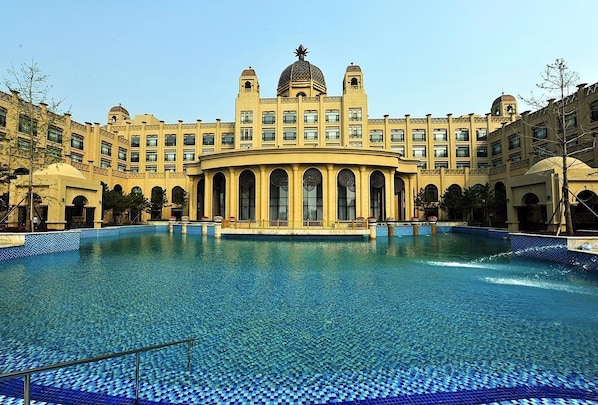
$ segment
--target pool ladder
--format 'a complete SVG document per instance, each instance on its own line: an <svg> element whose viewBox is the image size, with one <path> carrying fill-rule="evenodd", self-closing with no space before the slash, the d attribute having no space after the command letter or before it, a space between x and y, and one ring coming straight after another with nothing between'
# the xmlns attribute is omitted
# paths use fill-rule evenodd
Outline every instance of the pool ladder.
<svg viewBox="0 0 598 405"><path fill-rule="evenodd" d="M24 405L29 405L31 399L30 384L32 375L47 371L60 369L78 365L93 363L104 360L131 355L135 355L135 394L134 405L139 403L140 362L140 353L156 350L175 345L187 344L187 371L191 371L191 351L196 339L194 338L188 338L186 339L145 347L88 358L72 361L59 363L25 370L12 372L0 375L0 380L9 379L19 377L23 377L24 381L23 388L23 401Z"/></svg>

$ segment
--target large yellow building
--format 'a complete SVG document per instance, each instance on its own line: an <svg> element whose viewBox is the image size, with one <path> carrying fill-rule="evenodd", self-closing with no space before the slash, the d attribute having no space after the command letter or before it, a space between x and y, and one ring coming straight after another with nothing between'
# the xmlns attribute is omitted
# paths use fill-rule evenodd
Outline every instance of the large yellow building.
<svg viewBox="0 0 598 405"><path fill-rule="evenodd" d="M487 182L502 197L500 209L496 210L495 223L517 230L520 223L528 225L514 203L507 202L513 195L509 178L522 175L537 162L539 154L531 154L548 148L550 134L536 131L540 122L553 115L549 110L520 114L514 96L502 95L491 104L490 112L480 115L427 117L369 118L365 75L359 66L352 64L345 69L342 95L328 95L324 73L306 59L307 50L301 46L296 49L297 60L282 70L278 83L276 98L261 98L258 74L251 68L241 71L234 122L216 122L166 123L150 114L131 116L123 106L111 107L105 123L75 123L68 114L54 117L43 104L34 108L41 121L52 115L51 124L37 146L71 165L86 179L126 193L136 189L148 197L154 190L165 190L169 201L180 202L182 194L187 196L186 203L170 203L151 217L189 216L191 220L220 217L266 225L302 227L307 226L333 226L360 218L374 217L379 220L408 220L415 216L434 214L442 218L449 216L437 208L425 213L416 208L414 198L420 190L426 190L436 200L449 189L463 189ZM101 200L89 191L44 199L40 189L43 222L53 229L100 225ZM31 166L24 156L10 152L10 147L27 150L29 132L22 111L16 111L18 92L12 94L0 93L0 134L4 144L2 159L8 171L19 176L11 182L23 184ZM598 121L598 98L595 84L588 87L581 85L575 98L567 101L577 114L577 129L590 131L578 140L581 147L592 141L591 133ZM588 150L578 157L595 168L596 152ZM64 213L58 218L48 218L48 206L57 205L56 213ZM9 221L21 223L27 220L22 207L20 216L13 215ZM22 198L11 194L11 203L17 206ZM535 203L543 204L545 195Z"/></svg>

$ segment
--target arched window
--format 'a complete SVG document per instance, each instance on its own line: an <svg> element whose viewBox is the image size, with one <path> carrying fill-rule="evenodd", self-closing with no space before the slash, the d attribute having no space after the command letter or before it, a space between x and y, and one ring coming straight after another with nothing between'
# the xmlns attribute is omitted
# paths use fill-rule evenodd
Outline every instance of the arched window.
<svg viewBox="0 0 598 405"><path fill-rule="evenodd" d="M355 78L352 78L350 82L351 86L358 86L358 82L357 78L353 77Z"/></svg>
<svg viewBox="0 0 598 405"><path fill-rule="evenodd" d="M385 219L385 177L383 173L378 170L374 170L370 176L370 216L374 216L377 220L381 220Z"/></svg>
<svg viewBox="0 0 598 405"><path fill-rule="evenodd" d="M141 187L137 186L135 186L131 189L131 193L136 194L143 194L142 191Z"/></svg>
<svg viewBox="0 0 598 405"><path fill-rule="evenodd" d="M218 216L225 217L225 201L226 195L225 191L226 185L226 179L223 173L219 172L214 175L212 189L212 199L213 197L212 206L212 217Z"/></svg>
<svg viewBox="0 0 598 405"><path fill-rule="evenodd" d="M318 169L310 168L304 173L303 180L303 219L307 225L321 225L321 221L323 218L322 184L322 174Z"/></svg>
<svg viewBox="0 0 598 405"><path fill-rule="evenodd" d="M337 192L338 198L337 202L338 220L354 220L356 217L356 206L355 183L355 175L350 169L343 169L338 173L337 188Z"/></svg>
<svg viewBox="0 0 598 405"><path fill-rule="evenodd" d="M252 88L251 82L250 81L246 81L244 85L244 88L248 90Z"/></svg>
<svg viewBox="0 0 598 405"><path fill-rule="evenodd" d="M240 220L255 220L255 174L250 170L244 170L239 177L239 211L238 215Z"/></svg>
<svg viewBox="0 0 598 405"><path fill-rule="evenodd" d="M158 186L152 188L150 201L151 205L151 219L156 219L161 218L162 214L162 209L166 202L166 195L165 190Z"/></svg>
<svg viewBox="0 0 598 405"><path fill-rule="evenodd" d="M171 211L171 216L173 216L180 220L184 214L183 212L187 198L185 190L179 186L174 186L171 192L171 204L172 202Z"/></svg>
<svg viewBox="0 0 598 405"><path fill-rule="evenodd" d="M271 222L275 222L278 225L286 225L286 222L282 224L279 221L288 221L288 175L286 171L282 169L275 169L270 176L270 199L269 210L270 214L269 218Z"/></svg>
<svg viewBox="0 0 598 405"><path fill-rule="evenodd" d="M296 97L306 97L306 93L302 92L298 92Z"/></svg>
<svg viewBox="0 0 598 405"><path fill-rule="evenodd" d="M116 184L115 186L114 184L113 190L118 192L121 193L123 192L123 189L121 185L120 184Z"/></svg>

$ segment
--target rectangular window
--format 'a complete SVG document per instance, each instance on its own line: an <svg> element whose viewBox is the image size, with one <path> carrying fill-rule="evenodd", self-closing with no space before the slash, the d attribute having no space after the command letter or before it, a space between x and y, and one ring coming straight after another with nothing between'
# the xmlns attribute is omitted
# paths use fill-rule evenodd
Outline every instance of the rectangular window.
<svg viewBox="0 0 598 405"><path fill-rule="evenodd" d="M54 158L62 158L62 149L56 147L48 146L46 149L46 156L48 156Z"/></svg>
<svg viewBox="0 0 598 405"><path fill-rule="evenodd" d="M243 124L252 124L253 122L253 111L241 111L240 116L240 123Z"/></svg>
<svg viewBox="0 0 598 405"><path fill-rule="evenodd" d="M275 141L275 129L273 128L263 128L262 131L262 141L267 142Z"/></svg>
<svg viewBox="0 0 598 405"><path fill-rule="evenodd" d="M497 167L502 166L502 159L496 159L492 161L492 167Z"/></svg>
<svg viewBox="0 0 598 405"><path fill-rule="evenodd" d="M130 169L130 173L139 173L139 167L137 166L131 166Z"/></svg>
<svg viewBox="0 0 598 405"><path fill-rule="evenodd" d="M502 153L502 146L501 142L497 142L492 144L492 156L494 156Z"/></svg>
<svg viewBox="0 0 598 405"><path fill-rule="evenodd" d="M78 154L74 153L71 153L70 156L72 162L81 163L83 162L83 155Z"/></svg>
<svg viewBox="0 0 598 405"><path fill-rule="evenodd" d="M405 152L405 147L403 146L393 146L391 149L397 152L402 156L404 156Z"/></svg>
<svg viewBox="0 0 598 405"><path fill-rule="evenodd" d="M125 148L119 147L118 152L118 159L126 161L127 157L127 151Z"/></svg>
<svg viewBox="0 0 598 405"><path fill-rule="evenodd" d="M435 169L446 168L444 169L448 168L448 162L435 162L434 167Z"/></svg>
<svg viewBox="0 0 598 405"><path fill-rule="evenodd" d="M6 127L6 123L7 111L5 108L0 107L0 127Z"/></svg>
<svg viewBox="0 0 598 405"><path fill-rule="evenodd" d="M111 156L111 151L112 145L109 143L105 141L102 141L101 144L101 154L104 155Z"/></svg>
<svg viewBox="0 0 598 405"><path fill-rule="evenodd" d="M111 167L111 163L110 160L105 159L101 159L100 163L100 167L103 168L109 168Z"/></svg>
<svg viewBox="0 0 598 405"><path fill-rule="evenodd" d="M25 150L30 150L32 144L30 140L24 139L19 137L17 143L17 145L18 149Z"/></svg>
<svg viewBox="0 0 598 405"><path fill-rule="evenodd" d="M145 166L145 171L151 173L156 173L157 171L157 166L153 166L154 165L150 166Z"/></svg>
<svg viewBox="0 0 598 405"><path fill-rule="evenodd" d="M166 134L165 137L165 146L176 146L176 134Z"/></svg>
<svg viewBox="0 0 598 405"><path fill-rule="evenodd" d="M469 129L464 128L460 128L455 130L456 141L469 141Z"/></svg>
<svg viewBox="0 0 598 405"><path fill-rule="evenodd" d="M164 172L174 172L176 171L176 167L174 166L165 166L164 170L166 171Z"/></svg>
<svg viewBox="0 0 598 405"><path fill-rule="evenodd" d="M476 137L477 141L485 141L487 138L487 130L483 128L480 128L476 129Z"/></svg>
<svg viewBox="0 0 598 405"><path fill-rule="evenodd" d="M568 130L577 128L577 120L576 113L570 113L565 115L564 124L565 122L565 129Z"/></svg>
<svg viewBox="0 0 598 405"><path fill-rule="evenodd" d="M21 115L19 118L19 126L18 131L27 134L35 136L37 136L37 120L33 119L31 119L27 116Z"/></svg>
<svg viewBox="0 0 598 405"><path fill-rule="evenodd" d="M222 136L222 145L234 145L234 134L232 133L223 133Z"/></svg>
<svg viewBox="0 0 598 405"><path fill-rule="evenodd" d="M349 128L349 138L362 138L362 129L361 125L350 125Z"/></svg>
<svg viewBox="0 0 598 405"><path fill-rule="evenodd" d="M338 127L326 127L326 139L329 140L336 140L340 139L340 128Z"/></svg>
<svg viewBox="0 0 598 405"><path fill-rule="evenodd" d="M456 157L461 158L470 156L470 151L469 146L458 146L456 149Z"/></svg>
<svg viewBox="0 0 598 405"><path fill-rule="evenodd" d="M533 139L534 141L546 139L547 137L548 132L546 127L544 126L537 126L533 128Z"/></svg>
<svg viewBox="0 0 598 405"><path fill-rule="evenodd" d="M326 122L329 123L336 123L340 122L340 114L339 110L327 110L326 113Z"/></svg>
<svg viewBox="0 0 598 405"><path fill-rule="evenodd" d="M214 145L214 134L212 133L205 133L203 134L202 135L202 145L207 146Z"/></svg>
<svg viewBox="0 0 598 405"><path fill-rule="evenodd" d="M195 142L196 137L195 134L191 133L188 133L183 135L183 144L187 146L191 146L195 145L196 140Z"/></svg>
<svg viewBox="0 0 598 405"><path fill-rule="evenodd" d="M375 143L379 143L383 142L383 130L371 130L370 133L370 142Z"/></svg>
<svg viewBox="0 0 598 405"><path fill-rule="evenodd" d="M317 140L318 138L318 132L317 128L313 127L309 127L311 128L305 128L304 131L304 140L310 141L313 140Z"/></svg>
<svg viewBox="0 0 598 405"><path fill-rule="evenodd" d="M461 169L470 168L470 162L456 162L456 167L457 169Z"/></svg>
<svg viewBox="0 0 598 405"><path fill-rule="evenodd" d="M446 146L435 146L434 149L434 157L439 158L444 158L448 157L448 146L444 145Z"/></svg>
<svg viewBox="0 0 598 405"><path fill-rule="evenodd" d="M147 135L146 140L146 146L149 147L157 147L158 145L158 137L159 136L151 134L153 135Z"/></svg>
<svg viewBox="0 0 598 405"><path fill-rule="evenodd" d="M508 138L508 144L509 150L512 150L520 147L520 144L521 138L519 135L515 135Z"/></svg>
<svg viewBox="0 0 598 405"><path fill-rule="evenodd" d="M117 167L117 170L120 172L125 172L126 170L126 166L125 164L121 164L119 163Z"/></svg>
<svg viewBox="0 0 598 405"><path fill-rule="evenodd" d="M296 129L294 128L284 128L283 131L283 140L288 141L292 140L296 140Z"/></svg>
<svg viewBox="0 0 598 405"><path fill-rule="evenodd" d="M240 140L243 141L251 141L253 137L253 128L247 127L243 128L241 128L241 133Z"/></svg>
<svg viewBox="0 0 598 405"><path fill-rule="evenodd" d="M140 136L132 136L131 139L131 147L140 147Z"/></svg>
<svg viewBox="0 0 598 405"><path fill-rule="evenodd" d="M276 116L275 112L271 111L267 111L262 113L262 124L265 125L271 125L275 124L276 120Z"/></svg>
<svg viewBox="0 0 598 405"><path fill-rule="evenodd" d="M414 146L412 150L413 157L415 158L426 157L426 147L424 146Z"/></svg>
<svg viewBox="0 0 598 405"><path fill-rule="evenodd" d="M362 109L360 108L349 108L348 113L349 121L361 121L362 119Z"/></svg>
<svg viewBox="0 0 598 405"><path fill-rule="evenodd" d="M447 140L447 130L445 129L434 129L433 134L433 138L435 142L446 142Z"/></svg>
<svg viewBox="0 0 598 405"><path fill-rule="evenodd" d="M84 146L84 140L83 136L79 135L73 133L72 135L71 133L71 148L77 149L79 150L83 150Z"/></svg>
<svg viewBox="0 0 598 405"><path fill-rule="evenodd" d="M391 142L404 142L405 138L403 129L391 129Z"/></svg>
<svg viewBox="0 0 598 405"><path fill-rule="evenodd" d="M186 150L184 151L183 152L183 161L189 162L190 161L194 161L195 159L195 151L191 150Z"/></svg>
<svg viewBox="0 0 598 405"><path fill-rule="evenodd" d="M313 110L308 110L304 112L304 123L309 124L314 124L318 122L318 115L317 111Z"/></svg>
<svg viewBox="0 0 598 405"><path fill-rule="evenodd" d="M413 129L412 132L412 141L417 142L425 142L426 140L426 134L425 129Z"/></svg>
<svg viewBox="0 0 598 405"><path fill-rule="evenodd" d="M477 153L476 151L477 157L488 157L488 150L487 146L483 145L479 145L481 146L477 146Z"/></svg>
<svg viewBox="0 0 598 405"><path fill-rule="evenodd" d="M157 152L147 152L146 155L146 161L150 162L154 162L157 161Z"/></svg>
<svg viewBox="0 0 598 405"><path fill-rule="evenodd" d="M132 151L131 154L131 162L139 162L139 160L140 156L138 151Z"/></svg>
<svg viewBox="0 0 598 405"><path fill-rule="evenodd" d="M48 129L47 140L52 142L61 143L63 138L63 133L62 129L54 126L50 126Z"/></svg>
<svg viewBox="0 0 598 405"><path fill-rule="evenodd" d="M512 162L516 162L521 160L521 154L519 153L514 153L516 154L509 155L509 160Z"/></svg>
<svg viewBox="0 0 598 405"><path fill-rule="evenodd" d="M594 102L590 107L590 118L591 122L595 122L598 121L598 102ZM0 121L1 119L1 110L0 112Z"/></svg>
<svg viewBox="0 0 598 405"><path fill-rule="evenodd" d="M292 124L296 123L297 118L296 113L296 111L284 111L283 114L283 123L288 124Z"/></svg>
<svg viewBox="0 0 598 405"><path fill-rule="evenodd" d="M176 161L176 152L174 151L165 151L164 158L165 161L170 162Z"/></svg>

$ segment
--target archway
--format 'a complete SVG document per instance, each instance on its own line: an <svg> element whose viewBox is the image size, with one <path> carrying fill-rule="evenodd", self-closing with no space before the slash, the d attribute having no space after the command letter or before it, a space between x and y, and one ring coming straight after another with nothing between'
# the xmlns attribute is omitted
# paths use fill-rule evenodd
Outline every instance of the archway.
<svg viewBox="0 0 598 405"><path fill-rule="evenodd" d="M546 229L547 216L545 206L539 206L539 199L534 193L527 193L522 200L522 206L517 207L517 211L520 231L537 231Z"/></svg>
<svg viewBox="0 0 598 405"><path fill-rule="evenodd" d="M269 218L272 225L287 225L288 217L288 175L286 171L282 169L275 169L270 176L270 186L269 209Z"/></svg>
<svg viewBox="0 0 598 405"><path fill-rule="evenodd" d="M394 189L395 207L395 211L397 214L397 220L406 220L405 207L405 182L398 174L394 174Z"/></svg>
<svg viewBox="0 0 598 405"><path fill-rule="evenodd" d="M65 207L65 213L66 229L72 229L93 227L95 207L86 207L88 204L88 199L81 195L74 198L71 203Z"/></svg>
<svg viewBox="0 0 598 405"><path fill-rule="evenodd" d="M172 202L171 211L171 216L175 217L177 220L181 220L182 216L184 215L184 211L187 199L185 190L179 186L174 186L171 192L171 204Z"/></svg>
<svg viewBox="0 0 598 405"><path fill-rule="evenodd" d="M577 203L573 208L573 220L575 229L598 229L598 220L597 216L598 210L598 197L592 190L582 190L576 197Z"/></svg>
<svg viewBox="0 0 598 405"><path fill-rule="evenodd" d="M463 191L461 187L457 184L453 184L449 186L442 198L442 205L443 209L446 213L448 220L463 220L464 215L463 210Z"/></svg>
<svg viewBox="0 0 598 405"><path fill-rule="evenodd" d="M305 225L322 225L323 215L323 202L322 179L322 174L317 168L310 168L304 173L303 180L303 219Z"/></svg>
<svg viewBox="0 0 598 405"><path fill-rule="evenodd" d="M151 214L150 212L151 219L158 219L162 217L162 210L166 202L166 196L165 190L158 186L152 188L150 201L151 205Z"/></svg>
<svg viewBox="0 0 598 405"><path fill-rule="evenodd" d="M376 218L378 220L384 220L385 218L386 207L385 204L385 176L380 170L376 170L371 173L370 178L370 210L369 215Z"/></svg>
<svg viewBox="0 0 598 405"><path fill-rule="evenodd" d="M212 217L219 216L225 218L226 196L226 179L223 173L219 172L214 175L213 179L212 190L212 199L213 197L212 206Z"/></svg>
<svg viewBox="0 0 598 405"><path fill-rule="evenodd" d="M240 220L255 220L255 174L250 170L244 170L239 177L239 211L238 215Z"/></svg>
<svg viewBox="0 0 598 405"><path fill-rule="evenodd" d="M506 186L501 182L496 182L494 189L494 196L495 202L493 219L491 225L502 227L506 227L507 219L507 201ZM492 215L492 213L489 214Z"/></svg>
<svg viewBox="0 0 598 405"><path fill-rule="evenodd" d="M338 173L337 188L337 216L339 220L354 220L356 217L356 204L355 181L355 174L349 169L343 169Z"/></svg>

